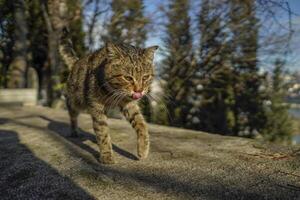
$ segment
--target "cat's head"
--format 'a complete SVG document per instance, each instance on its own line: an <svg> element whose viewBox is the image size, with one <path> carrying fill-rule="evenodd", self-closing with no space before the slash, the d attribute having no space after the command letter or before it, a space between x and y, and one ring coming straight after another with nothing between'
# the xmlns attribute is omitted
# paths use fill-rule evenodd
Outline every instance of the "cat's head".
<svg viewBox="0 0 300 200"><path fill-rule="evenodd" d="M108 62L105 68L105 76L106 81L112 90L113 90L117 93L122 93L123 95L135 100L140 99L149 92L150 88L154 75L154 71L153 60L155 51L158 49L158 46L154 46L146 48L139 48L129 45L108 43L106 45L107 56Z"/></svg>

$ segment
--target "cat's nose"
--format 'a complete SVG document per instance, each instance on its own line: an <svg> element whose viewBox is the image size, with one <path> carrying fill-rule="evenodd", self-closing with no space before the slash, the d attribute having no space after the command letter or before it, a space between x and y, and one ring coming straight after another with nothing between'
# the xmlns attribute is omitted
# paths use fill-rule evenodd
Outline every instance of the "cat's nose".
<svg viewBox="0 0 300 200"><path fill-rule="evenodd" d="M142 92L134 92L133 91L132 98L136 100L142 98L143 96Z"/></svg>

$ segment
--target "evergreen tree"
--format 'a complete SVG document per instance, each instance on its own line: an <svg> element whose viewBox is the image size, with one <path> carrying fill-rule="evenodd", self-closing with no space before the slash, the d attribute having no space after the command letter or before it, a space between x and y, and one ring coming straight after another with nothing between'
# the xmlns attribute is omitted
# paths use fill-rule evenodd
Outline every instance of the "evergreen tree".
<svg viewBox="0 0 300 200"><path fill-rule="evenodd" d="M129 1L125 0L113 0L111 3L112 15L108 25L107 26L107 31L108 33L104 36L104 40L106 40L118 43L125 43L140 47L143 47L146 39L146 26L149 22L149 19L144 16L143 12L144 4L142 0L133 0Z"/></svg>
<svg viewBox="0 0 300 200"><path fill-rule="evenodd" d="M39 85L38 90L39 88L39 98L42 98L42 90L46 88L47 84L45 80L45 70L47 66L48 47L47 46L47 31L40 4L40 0L26 0L27 10L28 14L28 18L27 20L29 32L28 36L29 44L29 50L31 57L30 61L30 65L36 70L38 77Z"/></svg>
<svg viewBox="0 0 300 200"><path fill-rule="evenodd" d="M164 41L167 53L165 60L163 61L162 78L165 82L164 87L165 92L169 97L166 103L166 106L169 113L169 124L175 126L186 126L187 122L188 108L188 103L187 103L189 91L189 81L185 80L191 75L192 67L192 40L190 30L190 18L188 13L189 7L189 0L174 0L169 3L168 7L167 16L168 20L166 28L166 37Z"/></svg>
<svg viewBox="0 0 300 200"><path fill-rule="evenodd" d="M284 63L278 59L275 63L275 67L272 76L270 87L268 92L268 96L269 100L265 107L267 115L267 118L264 129L261 132L261 134L265 140L271 141L282 142L290 142L293 126L291 118L288 112L289 107L285 104L285 100L287 93L287 89L286 84L283 79L284 72L283 69Z"/></svg>
<svg viewBox="0 0 300 200"><path fill-rule="evenodd" d="M232 108L234 102L233 93L233 82L234 76L232 68L229 62L230 53L228 50L228 45L226 39L227 36L224 30L221 26L222 20L219 12L224 8L215 0L204 0L202 3L199 19L199 28L201 33L199 55L200 59L198 64L199 70L193 77L194 90L191 94L193 98L189 117L190 121L190 128L197 129L214 133L231 134L234 124Z"/></svg>
<svg viewBox="0 0 300 200"><path fill-rule="evenodd" d="M251 0L247 0L243 1L239 0L231 0L231 22L230 26L233 36L231 41L232 47L232 62L236 79L235 78L234 92L235 96L234 115L235 122L234 133L237 135L241 135L251 137L262 129L266 118L263 107L263 102L265 98L265 93L259 89L262 84L265 77L259 74L259 69L257 65L258 60L257 56L258 42L258 20L255 15L255 2Z"/></svg>

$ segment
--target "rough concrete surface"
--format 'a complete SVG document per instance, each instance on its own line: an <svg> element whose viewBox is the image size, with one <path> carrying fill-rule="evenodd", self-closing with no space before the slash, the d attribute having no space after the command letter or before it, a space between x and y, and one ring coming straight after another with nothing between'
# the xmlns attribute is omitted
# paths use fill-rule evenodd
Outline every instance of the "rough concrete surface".
<svg viewBox="0 0 300 200"><path fill-rule="evenodd" d="M147 160L137 161L135 156L136 150L136 136L126 121L113 119L109 120L116 158L118 163L114 165L102 165L97 162L98 150L92 128L90 116L82 114L79 119L81 138L68 138L69 130L68 116L66 111L54 110L41 107L0 107L0 200L25 199L146 199L271 199L300 199L300 147L283 147L261 143L253 140L234 137L228 137L200 132L154 125L150 126L151 147L150 156Z"/></svg>

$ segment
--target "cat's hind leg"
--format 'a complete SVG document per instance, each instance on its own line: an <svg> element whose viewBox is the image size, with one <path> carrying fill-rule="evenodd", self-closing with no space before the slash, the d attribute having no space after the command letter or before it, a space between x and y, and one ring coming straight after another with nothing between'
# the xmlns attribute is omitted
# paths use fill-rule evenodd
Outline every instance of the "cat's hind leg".
<svg viewBox="0 0 300 200"><path fill-rule="evenodd" d="M88 110L92 117L93 123L93 127L96 137L100 152L100 162L104 163L105 164L111 164L115 163L110 135L109 136L108 129L107 118L105 114L104 113L104 109L103 105L95 103L95 104L89 106Z"/></svg>
<svg viewBox="0 0 300 200"><path fill-rule="evenodd" d="M70 132L71 133L70 136L73 137L78 137L78 121L77 119L79 114L79 110L78 112L67 100L67 107L70 118L71 129Z"/></svg>

